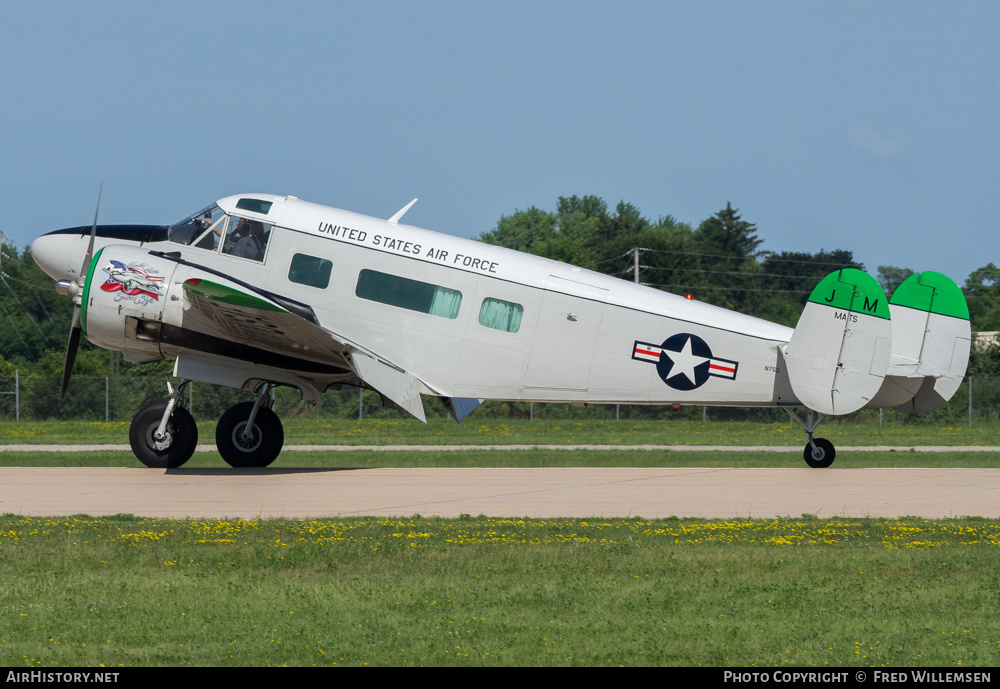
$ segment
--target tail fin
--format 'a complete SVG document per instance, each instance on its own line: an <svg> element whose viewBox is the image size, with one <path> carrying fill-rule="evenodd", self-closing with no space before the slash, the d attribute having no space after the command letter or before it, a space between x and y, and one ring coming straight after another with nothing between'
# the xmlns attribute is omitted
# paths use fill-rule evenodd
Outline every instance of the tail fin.
<svg viewBox="0 0 1000 689"><path fill-rule="evenodd" d="M961 289L947 276L930 270L909 277L896 289L890 301L892 324L892 349L886 382L874 401L880 406L891 406L904 411L922 413L933 410L947 402L957 390L966 372L971 346L971 328L967 303Z"/></svg>
<svg viewBox="0 0 1000 689"><path fill-rule="evenodd" d="M880 390L889 363L892 335L889 306L882 288L873 277L857 269L841 269L825 277L812 292L789 342L782 349L791 387L799 401L808 408L824 414L846 414L864 407Z"/></svg>

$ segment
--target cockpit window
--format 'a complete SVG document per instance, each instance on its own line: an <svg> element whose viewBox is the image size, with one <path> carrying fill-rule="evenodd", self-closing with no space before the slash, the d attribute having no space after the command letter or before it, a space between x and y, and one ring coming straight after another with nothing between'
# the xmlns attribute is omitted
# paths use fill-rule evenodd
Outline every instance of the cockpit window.
<svg viewBox="0 0 1000 689"><path fill-rule="evenodd" d="M229 223L229 231L224 240L221 253L262 262L264 259L271 232L273 226L269 223L234 216Z"/></svg>
<svg viewBox="0 0 1000 689"><path fill-rule="evenodd" d="M214 204L169 227L169 241L187 245L193 245L200 248L215 249L218 245L220 237L224 234L228 217L218 206Z"/></svg>
<svg viewBox="0 0 1000 689"><path fill-rule="evenodd" d="M236 208L264 215L268 213L272 205L272 202L249 198L241 198L238 202Z"/></svg>

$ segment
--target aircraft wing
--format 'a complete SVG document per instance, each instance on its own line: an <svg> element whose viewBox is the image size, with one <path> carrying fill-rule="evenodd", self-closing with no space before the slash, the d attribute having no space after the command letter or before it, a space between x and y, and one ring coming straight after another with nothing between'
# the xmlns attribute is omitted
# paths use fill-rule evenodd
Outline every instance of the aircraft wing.
<svg viewBox="0 0 1000 689"><path fill-rule="evenodd" d="M422 421L426 420L420 394L443 395L440 391L369 349L321 326L309 306L274 295L255 291L224 279L191 278L182 284L185 303L183 327L211 337L248 345L257 350L265 350L273 355L264 362L271 366L296 369L308 377L308 365L303 372L303 361L349 370L369 387L377 391Z"/></svg>
<svg viewBox="0 0 1000 689"><path fill-rule="evenodd" d="M282 305L275 300L221 281L192 278L182 284L186 306L183 321L184 328L229 340L248 344L281 354L291 354L298 358L336 365L344 365L346 343L338 341L315 323L315 317L302 311L295 313L290 310L291 304Z"/></svg>

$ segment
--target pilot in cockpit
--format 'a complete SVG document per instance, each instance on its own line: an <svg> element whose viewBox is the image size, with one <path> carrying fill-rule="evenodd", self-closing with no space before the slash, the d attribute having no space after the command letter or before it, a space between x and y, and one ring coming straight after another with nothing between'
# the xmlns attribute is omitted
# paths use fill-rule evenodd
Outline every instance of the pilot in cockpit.
<svg viewBox="0 0 1000 689"><path fill-rule="evenodd" d="M240 237L232 251L232 255L257 260L262 259L267 242L267 236L264 232L262 224L258 221L241 219L238 229Z"/></svg>

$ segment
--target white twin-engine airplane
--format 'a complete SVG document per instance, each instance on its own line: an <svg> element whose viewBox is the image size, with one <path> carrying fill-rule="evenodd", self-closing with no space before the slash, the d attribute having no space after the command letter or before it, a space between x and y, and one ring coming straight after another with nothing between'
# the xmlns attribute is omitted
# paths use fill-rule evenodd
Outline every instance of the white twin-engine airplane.
<svg viewBox="0 0 1000 689"><path fill-rule="evenodd" d="M547 259L398 223L413 201L387 221L311 203L290 196L232 195L171 226L97 226L49 232L32 243L33 259L76 304L63 377L64 394L82 331L93 344L122 352L129 362L175 357L174 375L181 380L167 401L145 406L132 420L129 440L137 458L150 467L177 468L191 457L197 441L196 423L183 405L183 387L192 379L256 392L256 400L231 407L217 425L216 440L221 456L234 467L264 467L277 458L283 443L283 428L272 408L274 386L290 385L317 406L325 390L345 384L376 390L384 399L424 421L423 394L438 397L458 422L485 399L547 402L784 407L809 435L803 458L810 467L829 467L835 456L833 444L812 434L825 415L843 415L865 407L889 407L926 413L952 397L965 373L970 350L970 316L961 290L946 276L928 271L909 277L888 300L876 280L856 268L830 273L814 290L794 329Z"/></svg>

